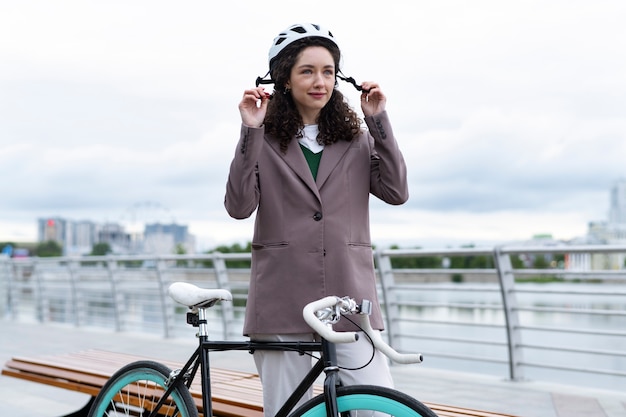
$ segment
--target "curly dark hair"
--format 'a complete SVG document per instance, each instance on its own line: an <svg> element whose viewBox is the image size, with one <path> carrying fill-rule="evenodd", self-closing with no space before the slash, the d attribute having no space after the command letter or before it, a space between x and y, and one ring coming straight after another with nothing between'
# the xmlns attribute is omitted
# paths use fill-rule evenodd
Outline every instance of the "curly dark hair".
<svg viewBox="0 0 626 417"><path fill-rule="evenodd" d="M329 50L335 63L335 73L339 73L340 52L338 47L333 43L323 38L315 37L307 37L289 44L271 63L271 76L275 84L275 92L268 106L264 122L266 132L279 140L281 152L286 153L288 145L299 133L304 125L303 121L290 94L282 94L290 77L291 71L303 49L312 46L322 46ZM335 88L329 101L321 110L317 121L319 128L319 134L317 139L320 144L329 145L340 140L351 141L359 134L362 121L349 105L340 91Z"/></svg>

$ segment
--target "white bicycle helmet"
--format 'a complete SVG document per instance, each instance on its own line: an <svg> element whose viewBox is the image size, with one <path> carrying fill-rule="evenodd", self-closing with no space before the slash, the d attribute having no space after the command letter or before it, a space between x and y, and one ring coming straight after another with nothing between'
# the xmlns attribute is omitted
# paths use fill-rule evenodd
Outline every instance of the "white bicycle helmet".
<svg viewBox="0 0 626 417"><path fill-rule="evenodd" d="M320 37L330 41L339 47L334 37L330 31L317 24L306 23L304 24L295 24L282 31L273 41L268 56L270 70L262 77L257 77L256 82L257 87L262 84L275 84L270 75L270 79L264 79L272 72L272 62L286 46L297 40L308 37ZM345 77L338 69L337 77L351 84L359 91L369 92L369 90L365 90L351 77Z"/></svg>
<svg viewBox="0 0 626 417"><path fill-rule="evenodd" d="M316 24L307 23L303 24L295 24L284 30L273 40L272 45L269 51L269 63L271 68L272 61L286 46L297 40L307 37L319 37L327 39L337 45L337 43L330 31Z"/></svg>

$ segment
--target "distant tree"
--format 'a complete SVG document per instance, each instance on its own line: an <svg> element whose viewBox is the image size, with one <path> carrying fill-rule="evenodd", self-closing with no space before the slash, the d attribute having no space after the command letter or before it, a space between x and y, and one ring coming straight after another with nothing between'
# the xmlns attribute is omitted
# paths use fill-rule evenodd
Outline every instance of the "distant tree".
<svg viewBox="0 0 626 417"><path fill-rule="evenodd" d="M424 257L415 257L416 268L442 268L443 258L439 256L426 256Z"/></svg>
<svg viewBox="0 0 626 417"><path fill-rule="evenodd" d="M474 257L470 256L450 256L450 268L455 269L463 269L470 268Z"/></svg>
<svg viewBox="0 0 626 417"><path fill-rule="evenodd" d="M519 256L511 256L510 258L512 266L515 269L521 269L525 267L524 262L524 261L521 256L517 255Z"/></svg>
<svg viewBox="0 0 626 417"><path fill-rule="evenodd" d="M58 242L50 240L50 241L40 243L36 246L35 251L35 255L39 257L57 257L62 256L63 250L61 246Z"/></svg>
<svg viewBox="0 0 626 417"><path fill-rule="evenodd" d="M391 259L391 264L393 268L398 269L407 269L430 268L442 268L442 258L437 256L415 256L413 257L399 257ZM395 245L391 245L389 249L399 249L399 246ZM421 249L419 246L413 249Z"/></svg>
<svg viewBox="0 0 626 417"><path fill-rule="evenodd" d="M180 243L177 243L174 249L174 253L178 255L183 255L187 253L187 251L184 245Z"/></svg>
<svg viewBox="0 0 626 417"><path fill-rule="evenodd" d="M553 256L553 260L559 268L564 268L565 262L565 254L556 254Z"/></svg>
<svg viewBox="0 0 626 417"><path fill-rule="evenodd" d="M187 253L186 249L184 245L180 243L177 243L174 249L174 254L179 255L184 255ZM185 260L177 260L176 263L177 266L181 266L192 265L192 263Z"/></svg>
<svg viewBox="0 0 626 417"><path fill-rule="evenodd" d="M110 244L105 242L95 243L90 254L90 256L104 256L112 252L112 250Z"/></svg>
<svg viewBox="0 0 626 417"><path fill-rule="evenodd" d="M451 275L451 281L454 283L462 283L464 280L463 274L455 273Z"/></svg>
<svg viewBox="0 0 626 417"><path fill-rule="evenodd" d="M450 267L454 269L477 269L494 268L494 261L492 255L469 255L465 256L450 256ZM473 244L469 244L461 246L463 248L473 248L476 246Z"/></svg>
<svg viewBox="0 0 626 417"><path fill-rule="evenodd" d="M206 253L218 252L221 253L251 253L252 247L251 241L250 243L249 241L245 247L237 243L230 246L221 245ZM251 262L248 260L227 260L226 263L228 268L248 268L251 266ZM212 262L210 261L204 262L206 266L212 266Z"/></svg>
<svg viewBox="0 0 626 417"><path fill-rule="evenodd" d="M533 262L533 267L536 269L542 269L549 268L550 264L548 260L545 256L541 255L537 256L535 256Z"/></svg>
<svg viewBox="0 0 626 417"><path fill-rule="evenodd" d="M490 256L479 255L477 256L471 256L468 262L468 267L476 269L489 268L493 268L494 266L493 258Z"/></svg>
<svg viewBox="0 0 626 417"><path fill-rule="evenodd" d="M222 245L217 247L213 250L214 252L229 253L247 253L251 252L251 248L252 248L251 242L248 242L245 247L241 246L238 242L230 246L226 246Z"/></svg>

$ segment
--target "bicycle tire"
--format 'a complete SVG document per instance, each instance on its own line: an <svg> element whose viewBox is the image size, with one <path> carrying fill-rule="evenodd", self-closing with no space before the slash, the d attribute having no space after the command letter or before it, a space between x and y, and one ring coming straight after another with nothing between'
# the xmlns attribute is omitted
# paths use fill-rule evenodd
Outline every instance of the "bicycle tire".
<svg viewBox="0 0 626 417"><path fill-rule="evenodd" d="M356 385L337 388L337 401L338 411L344 415L349 415L353 417L368 417L376 413L386 414L398 417L438 417L433 411L422 403L410 396L396 390L383 387L366 385ZM323 393L313 398L294 411L290 417L326 417L326 412Z"/></svg>
<svg viewBox="0 0 626 417"><path fill-rule="evenodd" d="M90 409L88 417L96 417L147 416L162 397L171 371L167 366L153 361L138 361L120 368L105 384L96 397ZM190 392L186 386L180 385L173 390L158 414L159 416L176 417L198 417L198 411Z"/></svg>

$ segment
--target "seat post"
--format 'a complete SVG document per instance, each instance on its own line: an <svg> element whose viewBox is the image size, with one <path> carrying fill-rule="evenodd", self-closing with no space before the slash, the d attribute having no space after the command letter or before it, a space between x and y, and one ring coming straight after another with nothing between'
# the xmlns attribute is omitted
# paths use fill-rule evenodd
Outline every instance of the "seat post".
<svg viewBox="0 0 626 417"><path fill-rule="evenodd" d="M199 349L201 373L202 398L203 402L204 416L213 416L211 393L210 370L209 353L209 349L204 348L204 343L208 342L208 332L206 308L198 308L198 327Z"/></svg>

